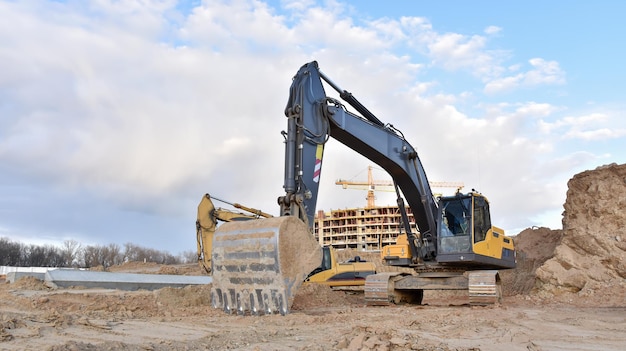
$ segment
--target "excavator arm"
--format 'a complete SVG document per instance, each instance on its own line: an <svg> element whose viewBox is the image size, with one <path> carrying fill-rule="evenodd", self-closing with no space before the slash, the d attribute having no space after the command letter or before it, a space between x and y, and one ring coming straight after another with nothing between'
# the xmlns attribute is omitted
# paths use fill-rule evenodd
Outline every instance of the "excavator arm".
<svg viewBox="0 0 626 351"><path fill-rule="evenodd" d="M286 195L278 199L281 206L281 215L296 215L312 228L314 220L325 142L331 137L377 164L388 172L404 195L413 212L420 235L420 239L407 225L406 229L413 258L434 259L436 252L436 225L437 203L432 194L424 169L414 148L406 140L402 134L391 125L385 125L368 110L350 93L341 89L320 71L316 61L303 65L294 78L291 86L289 99L285 111L288 121L288 129L286 133L285 178L284 186ZM326 95L322 80L335 89L345 101L363 116L349 112L341 102Z"/></svg>

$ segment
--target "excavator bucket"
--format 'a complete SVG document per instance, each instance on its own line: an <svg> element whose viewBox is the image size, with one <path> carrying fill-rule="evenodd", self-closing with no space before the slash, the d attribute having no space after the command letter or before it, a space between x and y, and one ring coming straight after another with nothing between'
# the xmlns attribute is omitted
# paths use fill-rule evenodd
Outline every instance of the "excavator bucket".
<svg viewBox="0 0 626 351"><path fill-rule="evenodd" d="M288 314L296 292L308 274L320 265L322 258L321 248L305 224L294 216L285 216L238 222L223 223L214 234L212 254L213 278L211 294L213 308L221 308L227 313L245 314L249 313L254 315L279 313L283 315Z"/></svg>

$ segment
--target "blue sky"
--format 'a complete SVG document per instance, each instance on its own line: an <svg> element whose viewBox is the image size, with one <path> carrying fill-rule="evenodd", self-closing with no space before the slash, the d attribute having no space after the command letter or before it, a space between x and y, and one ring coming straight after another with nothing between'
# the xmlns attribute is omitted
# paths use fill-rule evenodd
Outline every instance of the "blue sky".
<svg viewBox="0 0 626 351"><path fill-rule="evenodd" d="M610 163L625 164L626 125L624 95L626 26L621 24L626 5L612 1L583 2L417 1L132 1L0 1L0 231L0 235L29 243L59 244L70 238L86 244L131 243L176 253L195 249L195 208L205 192L277 214L276 199L282 192L284 109L292 76L302 64L316 59L324 72L343 88L350 91L383 121L394 124L417 149L430 180L461 182L482 192L491 200L493 223L514 234L529 226L560 227L568 180L576 173ZM334 186L336 178L363 180L370 162L331 140L326 150L318 207L325 210L365 205L365 193ZM378 193L377 204L394 204L391 194ZM375 171L376 179L390 179L381 171Z"/></svg>

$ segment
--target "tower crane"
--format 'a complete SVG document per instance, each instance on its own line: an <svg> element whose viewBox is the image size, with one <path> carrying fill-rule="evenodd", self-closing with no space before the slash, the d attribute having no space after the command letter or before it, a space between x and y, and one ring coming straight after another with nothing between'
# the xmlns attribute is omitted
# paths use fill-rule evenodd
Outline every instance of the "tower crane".
<svg viewBox="0 0 626 351"><path fill-rule="evenodd" d="M371 208L375 207L375 196L374 191L382 191L395 192L395 188L393 182L388 180L374 180L372 173L372 166L368 166L368 177L367 181L358 181L339 179L334 183L337 185L341 185L343 189L351 188L356 189L367 190L367 207ZM429 181L430 187L433 188L455 188L458 193L464 186L464 183L460 182ZM438 196L442 194L434 194Z"/></svg>

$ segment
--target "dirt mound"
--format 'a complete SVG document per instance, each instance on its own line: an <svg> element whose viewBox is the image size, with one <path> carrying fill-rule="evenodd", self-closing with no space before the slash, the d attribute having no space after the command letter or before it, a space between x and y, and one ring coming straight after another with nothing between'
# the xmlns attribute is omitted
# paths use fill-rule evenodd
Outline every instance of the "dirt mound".
<svg viewBox="0 0 626 351"><path fill-rule="evenodd" d="M526 260L532 260L543 263L554 256L554 252L556 248L561 241L563 231L559 229L554 230L546 227L533 227L524 230L514 237L515 247L519 256Z"/></svg>
<svg viewBox="0 0 626 351"><path fill-rule="evenodd" d="M562 230L554 230L544 227L532 227L524 230L517 235L513 237L517 255L517 264L516 269L510 270L504 270L500 272L503 284L503 295L510 296L530 293L536 284L536 270L548 260L553 257L556 246L560 243L562 236Z"/></svg>
<svg viewBox="0 0 626 351"><path fill-rule="evenodd" d="M184 308L211 307L210 293L211 285L191 285L181 288L166 287L155 291L156 298L158 306L165 306L178 309Z"/></svg>
<svg viewBox="0 0 626 351"><path fill-rule="evenodd" d="M154 273L158 272L163 265L152 262L147 262L129 261L118 265L114 265L106 268L106 271L113 272L136 273Z"/></svg>
<svg viewBox="0 0 626 351"><path fill-rule="evenodd" d="M49 288L45 285L43 281L34 277L30 276L25 276L15 281L11 286L12 289L31 290L48 290Z"/></svg>
<svg viewBox="0 0 626 351"><path fill-rule="evenodd" d="M206 273L198 264L194 263L170 265L164 264L160 264L153 262L146 262L131 261L105 268L101 266L93 268L92 270L106 271L110 272L127 273L152 274L181 275L191 275L195 276L206 275Z"/></svg>
<svg viewBox="0 0 626 351"><path fill-rule="evenodd" d="M196 262L192 264L166 265L164 265L159 269L158 274L180 275L184 275L199 276L207 275L206 271L200 267Z"/></svg>
<svg viewBox="0 0 626 351"><path fill-rule="evenodd" d="M304 284L296 293L292 307L292 310L296 311L322 307L337 307L348 306L356 304L365 304L363 293L362 291L344 291L334 290L328 286L320 284Z"/></svg>
<svg viewBox="0 0 626 351"><path fill-rule="evenodd" d="M572 293L586 297L585 301L590 301L589 297L595 297L594 301L603 301L609 304L625 302L626 254L626 165L612 164L575 175L568 183L568 189L563 220L563 236L560 244L556 247L554 256L537 269L538 285L540 292L560 295L564 293Z"/></svg>

